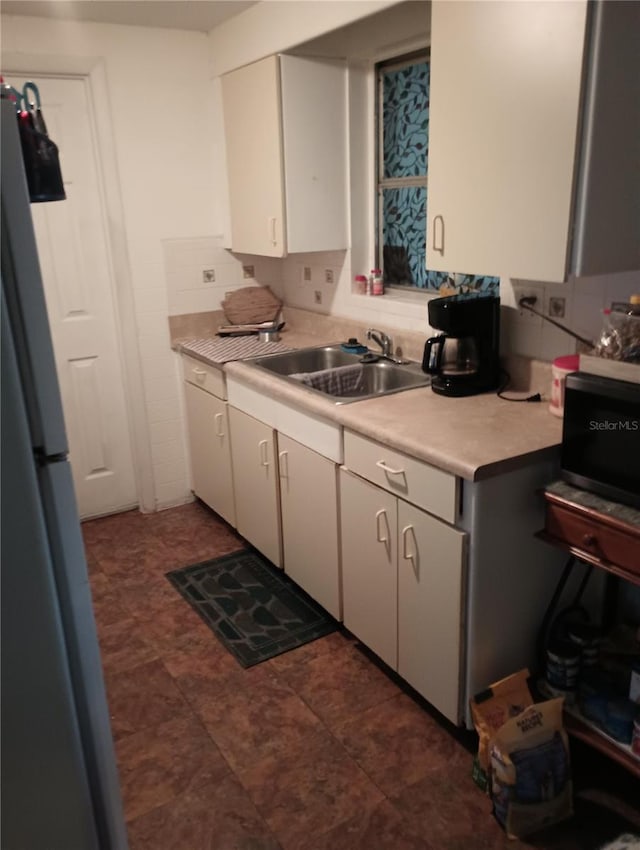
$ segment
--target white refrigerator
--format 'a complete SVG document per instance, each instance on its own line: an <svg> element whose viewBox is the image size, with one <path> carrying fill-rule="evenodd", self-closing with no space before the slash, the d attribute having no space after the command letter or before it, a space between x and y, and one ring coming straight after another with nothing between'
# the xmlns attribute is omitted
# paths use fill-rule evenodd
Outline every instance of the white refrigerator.
<svg viewBox="0 0 640 850"><path fill-rule="evenodd" d="M67 440L19 138L14 103L3 99L1 105L1 262L2 284L1 325L1 621L1 803L0 847L9 850L127 850L127 840L85 556L70 467Z"/></svg>

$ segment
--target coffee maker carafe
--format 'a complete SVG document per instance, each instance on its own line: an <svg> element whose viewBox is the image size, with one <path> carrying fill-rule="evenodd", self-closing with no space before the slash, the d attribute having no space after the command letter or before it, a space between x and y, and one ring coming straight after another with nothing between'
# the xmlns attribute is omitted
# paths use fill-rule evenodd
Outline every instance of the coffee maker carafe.
<svg viewBox="0 0 640 850"><path fill-rule="evenodd" d="M422 369L433 376L431 385L434 392L452 396L466 396L498 389L500 376L499 355L499 297L475 293L467 293L434 299L428 305L429 325L443 333L427 340L424 351Z"/></svg>

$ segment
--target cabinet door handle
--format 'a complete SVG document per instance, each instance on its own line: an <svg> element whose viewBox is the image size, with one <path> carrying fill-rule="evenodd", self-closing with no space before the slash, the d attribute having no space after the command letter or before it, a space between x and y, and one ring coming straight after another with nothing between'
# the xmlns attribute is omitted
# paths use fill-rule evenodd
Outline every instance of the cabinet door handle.
<svg viewBox="0 0 640 850"><path fill-rule="evenodd" d="M225 436L224 432L222 428L223 414L219 413L214 415L215 431L216 436L221 437Z"/></svg>
<svg viewBox="0 0 640 850"><path fill-rule="evenodd" d="M288 451L281 451L279 454L279 469L281 478L288 478Z"/></svg>
<svg viewBox="0 0 640 850"><path fill-rule="evenodd" d="M271 217L268 219L269 225L269 239L272 246L277 246L276 229L276 217Z"/></svg>
<svg viewBox="0 0 640 850"><path fill-rule="evenodd" d="M376 533L377 541L381 543L388 543L388 537L384 536L381 531L381 520L383 516L386 523L386 512L383 508L376 513Z"/></svg>
<svg viewBox="0 0 640 850"><path fill-rule="evenodd" d="M200 383L203 383L207 375L207 371L196 368L193 368L192 372L196 376L196 380Z"/></svg>
<svg viewBox="0 0 640 850"><path fill-rule="evenodd" d="M382 469L387 473L395 475L401 475L405 474L405 470L401 468L399 469L395 469L389 466L384 462L384 461L380 460L376 462L376 466Z"/></svg>
<svg viewBox="0 0 640 850"><path fill-rule="evenodd" d="M432 249L444 255L445 231L444 220L442 215L436 215L433 219L433 232ZM440 240L437 239L438 229L440 233ZM438 222L440 222L440 228L437 227Z"/></svg>
<svg viewBox="0 0 640 850"><path fill-rule="evenodd" d="M402 552L403 558L411 562L416 577L418 577L418 569L417 548L414 543L414 553L409 552L408 540L409 532L414 532L413 525L409 525L402 529L403 550ZM415 542L415 534L414 537Z"/></svg>
<svg viewBox="0 0 640 850"><path fill-rule="evenodd" d="M406 560L414 560L414 555L408 553L408 546L407 544L408 532L412 530L413 526L409 525L402 529L403 549L403 558Z"/></svg>
<svg viewBox="0 0 640 850"><path fill-rule="evenodd" d="M268 444L268 440L261 440L259 443L260 460L261 466L267 467L269 466L268 455L268 449L267 451Z"/></svg>

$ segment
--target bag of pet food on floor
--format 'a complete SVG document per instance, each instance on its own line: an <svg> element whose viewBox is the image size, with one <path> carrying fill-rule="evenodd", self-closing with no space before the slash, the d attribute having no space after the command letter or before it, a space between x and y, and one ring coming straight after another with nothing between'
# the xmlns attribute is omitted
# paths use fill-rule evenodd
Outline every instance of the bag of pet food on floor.
<svg viewBox="0 0 640 850"><path fill-rule="evenodd" d="M471 699L470 708L474 725L479 737L478 753L474 761L472 778L483 790L488 792L489 744L494 735L509 718L515 717L534 702L528 686L529 671L525 668L497 682Z"/></svg>
<svg viewBox="0 0 640 850"><path fill-rule="evenodd" d="M568 738L562 723L563 697L532 705L516 717L506 722L494 736L490 750L490 771L491 793L496 817L511 838L521 838L571 816L573 812L572 791Z"/></svg>

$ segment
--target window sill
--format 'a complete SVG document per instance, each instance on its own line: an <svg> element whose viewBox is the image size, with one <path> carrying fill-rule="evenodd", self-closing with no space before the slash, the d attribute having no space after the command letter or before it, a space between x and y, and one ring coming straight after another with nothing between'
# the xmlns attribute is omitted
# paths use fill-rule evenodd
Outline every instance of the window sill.
<svg viewBox="0 0 640 850"><path fill-rule="evenodd" d="M436 291L427 296L422 292L399 292L395 290L390 290L381 296L370 296L352 293L349 303L349 314L363 319L380 321L388 318L390 324L406 330L421 332L428 330L427 304L432 297L439 297Z"/></svg>

